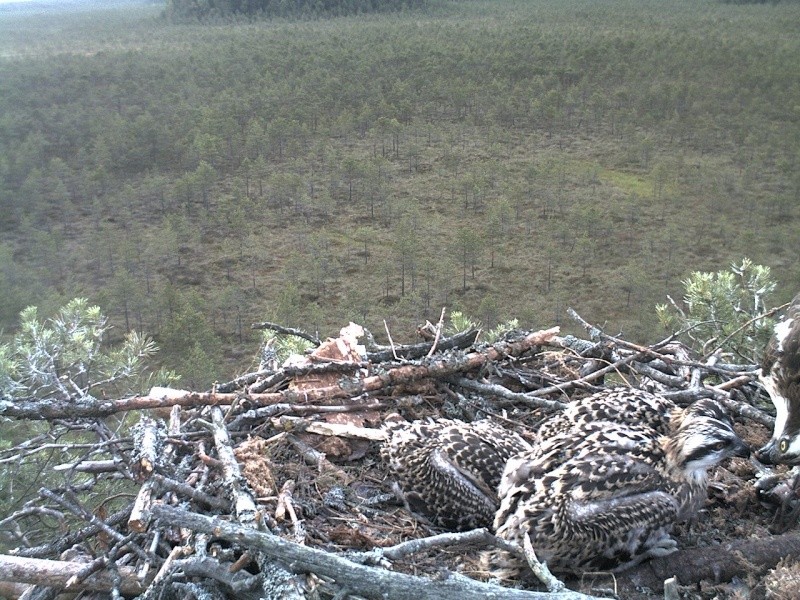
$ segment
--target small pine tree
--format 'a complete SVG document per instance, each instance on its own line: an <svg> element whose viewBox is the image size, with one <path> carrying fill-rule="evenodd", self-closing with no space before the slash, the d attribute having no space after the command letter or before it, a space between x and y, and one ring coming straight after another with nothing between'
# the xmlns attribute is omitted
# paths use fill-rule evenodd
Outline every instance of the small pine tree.
<svg viewBox="0 0 800 600"><path fill-rule="evenodd" d="M155 380L162 385L175 378L170 372L148 373L147 362L158 350L153 340L134 331L128 333L121 344L113 346L106 343L110 325L98 306L90 306L86 299L76 297L56 312L52 318L41 319L37 307L31 306L21 311L19 331L10 343L0 345L0 382L4 395L12 399L16 397L55 398L66 400L98 395L117 396L139 392Z"/></svg>
<svg viewBox="0 0 800 600"><path fill-rule="evenodd" d="M49 318L41 318L37 307L28 307L21 312L19 330L9 343L0 345L0 402L13 402L25 399L76 401L99 397L119 397L141 392L154 385L167 385L178 379L173 373L163 370L152 372L147 363L158 350L152 340L135 332L129 332L121 343L111 345L107 339L110 327L99 307L90 305L86 299L77 298L71 301ZM54 460L65 464L86 456L86 450L80 446L92 440L92 427L81 428L57 423L16 422L0 418L0 459L0 495L4 501L0 511L0 519L14 512L43 486L63 486L62 477L74 477L72 473L52 470ZM41 452L37 451L20 452L16 444L33 439L45 435L60 451ZM37 523L25 534L28 543L38 543L50 538L52 528L64 523ZM99 485L93 492L97 504L114 508L118 501L109 502L118 489ZM96 428L125 427L128 415L103 420ZM4 541L0 538L0 552L4 551ZM7 458L24 456L24 460ZM125 481L113 485L124 487Z"/></svg>
<svg viewBox="0 0 800 600"><path fill-rule="evenodd" d="M303 355L314 346L311 342L303 338L292 335L279 334L269 331L265 331L263 335L262 345L260 355L260 361L264 369L266 363L273 363L268 368L272 370L277 369L287 359L292 355Z"/></svg>
<svg viewBox="0 0 800 600"><path fill-rule="evenodd" d="M477 328L479 325L469 317L460 311L452 311L450 315L450 324L446 328L447 333L453 334Z"/></svg>
<svg viewBox="0 0 800 600"><path fill-rule="evenodd" d="M732 264L729 271L707 272L693 272L683 283L685 291L682 307L670 299L670 303L655 306L659 322L669 331L680 330L693 348L707 354L719 348L751 363L756 363L771 334L774 321L768 315L767 300L777 287L768 266L754 264L750 259L744 258L740 264Z"/></svg>

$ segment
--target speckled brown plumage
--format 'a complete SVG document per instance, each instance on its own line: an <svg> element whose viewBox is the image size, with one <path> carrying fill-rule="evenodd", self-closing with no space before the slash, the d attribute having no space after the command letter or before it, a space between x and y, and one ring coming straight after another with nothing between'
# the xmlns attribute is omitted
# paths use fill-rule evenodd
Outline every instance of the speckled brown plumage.
<svg viewBox="0 0 800 600"><path fill-rule="evenodd" d="M538 557L555 571L622 570L650 557L670 553L677 545L670 535L673 525L692 516L706 499L706 471L729 456L748 454L747 447L735 433L723 409L712 400L702 400L684 411L676 429L664 436L652 427L600 420L579 423L550 437L531 450L509 460L498 489L501 504L495 519L496 535L521 545L525 534L529 535ZM504 553L493 552L487 555L490 571L502 578L515 578L521 565Z"/></svg>
<svg viewBox="0 0 800 600"><path fill-rule="evenodd" d="M631 388L617 387L603 390L578 400L569 403L566 409L552 416L540 424L536 433L537 441L544 441L576 425L598 421L608 421L623 424L631 424L649 427L664 435L677 425L683 414L680 408L672 401L646 391Z"/></svg>
<svg viewBox="0 0 800 600"><path fill-rule="evenodd" d="M757 451L756 455L762 462L773 463L800 464L800 293L793 300L780 321L775 325L774 332L765 350L762 358L760 378L776 408L776 419L773 434L767 445Z"/></svg>
<svg viewBox="0 0 800 600"><path fill-rule="evenodd" d="M387 440L382 449L382 454L395 476L398 489L410 510L438 526L451 530L464 530L491 526L499 503L496 491L503 470L509 457L531 449L530 445L517 434L491 421L478 421L471 423L443 419L434 422L392 423L386 425Z"/></svg>

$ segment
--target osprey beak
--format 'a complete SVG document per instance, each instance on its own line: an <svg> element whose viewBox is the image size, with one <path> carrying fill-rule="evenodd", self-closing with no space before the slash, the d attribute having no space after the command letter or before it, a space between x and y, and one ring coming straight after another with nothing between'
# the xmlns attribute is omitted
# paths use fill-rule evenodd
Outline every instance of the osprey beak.
<svg viewBox="0 0 800 600"><path fill-rule="evenodd" d="M745 458L749 458L751 451L749 445L741 439L738 439L733 449L733 456Z"/></svg>
<svg viewBox="0 0 800 600"><path fill-rule="evenodd" d="M784 436L778 439L772 438L766 445L755 452L756 458L764 464L771 465L783 464L792 465L800 465L800 431L791 436ZM782 452L781 445L786 445Z"/></svg>
<svg viewBox="0 0 800 600"><path fill-rule="evenodd" d="M754 454L756 459L763 464L767 465L771 465L775 464L775 456L776 439L772 438L768 443L761 448L755 451Z"/></svg>

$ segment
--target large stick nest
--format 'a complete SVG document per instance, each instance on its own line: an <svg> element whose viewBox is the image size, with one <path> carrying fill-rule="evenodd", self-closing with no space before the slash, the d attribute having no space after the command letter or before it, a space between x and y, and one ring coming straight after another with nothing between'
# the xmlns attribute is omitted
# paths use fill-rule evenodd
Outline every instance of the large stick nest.
<svg viewBox="0 0 800 600"><path fill-rule="evenodd" d="M733 413L739 434L755 448L768 440L772 425L767 398L756 379L756 366L727 364L717 356L701 361L672 339L644 348L587 327L591 340L560 336L557 329L535 332L513 332L494 344L483 344L476 330L448 337L428 323L420 345L360 348L357 327L344 328L341 337L321 343L311 355L282 367L252 372L204 393L156 388L146 396L102 401L79 399L70 404L43 399L0 403L0 416L48 422L49 433L0 454L1 461L23 466L47 454L51 459L41 464L42 480L48 482L18 511L0 524L15 550L0 559L0 595L53 598L67 589L87 595L157 598L229 598L270 597L345 598L586 597L579 594L500 589L485 582L476 557L493 539L486 531L444 535L409 514L391 491L391 479L379 455L382 423L393 413L409 420L443 417L471 420L488 416L529 437L539 422L571 401L612 383L647 388L685 404L702 397L716 397ZM667 593L699 598L732 595L758 597L798 579L788 563L775 564L799 551L792 482L782 483L782 507L758 495L753 482L762 474L751 461L736 459L713 472L708 503L698 520L676 533L681 551L622 574L594 574L566 582L568 587L594 597L663 598L665 580L678 576L667 584ZM57 465L58 450L81 457ZM67 440L77 429L83 441L80 445Z"/></svg>

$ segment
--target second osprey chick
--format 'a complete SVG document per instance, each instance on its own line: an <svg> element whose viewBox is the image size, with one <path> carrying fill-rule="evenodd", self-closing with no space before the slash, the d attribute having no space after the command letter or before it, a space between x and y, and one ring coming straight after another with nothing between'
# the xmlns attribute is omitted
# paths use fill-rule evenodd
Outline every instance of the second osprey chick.
<svg viewBox="0 0 800 600"><path fill-rule="evenodd" d="M380 451L395 476L399 494L412 512L425 518L435 525L451 530L467 530L479 527L490 527L499 504L496 490L507 461L512 456L530 450L531 446L517 434L491 421L478 421L471 423L455 420L441 419L433 422L390 423L385 426L387 441Z"/></svg>

